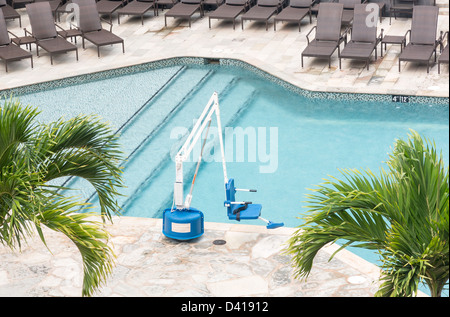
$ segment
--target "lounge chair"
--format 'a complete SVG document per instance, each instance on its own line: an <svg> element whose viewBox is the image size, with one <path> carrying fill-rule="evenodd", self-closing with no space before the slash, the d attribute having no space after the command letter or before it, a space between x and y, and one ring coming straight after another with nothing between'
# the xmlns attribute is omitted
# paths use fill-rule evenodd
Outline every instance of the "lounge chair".
<svg viewBox="0 0 450 317"><path fill-rule="evenodd" d="M377 25L367 25L366 20L373 13L369 10L367 10L367 4L357 4L354 8L354 17L351 34L351 39L345 46L339 56L339 66L341 69L341 59L351 59L362 60L366 62L367 71L369 68L369 62L374 50L375 52L375 59L377 59L377 45L382 41L382 31L380 36L377 36ZM375 22L378 22L378 17L376 17Z"/></svg>
<svg viewBox="0 0 450 317"><path fill-rule="evenodd" d="M2 11L3 15L5 20L12 20L17 19L19 20L19 24L20 28L22 26L21 21L21 17L19 13L11 6L7 4L6 0L0 0L0 11Z"/></svg>
<svg viewBox="0 0 450 317"><path fill-rule="evenodd" d="M341 33L341 23L343 11L343 5L338 3L321 3L319 9L317 19L317 24L306 35L308 44L307 46L301 55L301 64L303 68L303 57L312 57L328 59L329 67L331 67L331 57L337 48L340 55L340 50L339 46L343 40ZM315 29L315 40L310 41L309 36Z"/></svg>
<svg viewBox="0 0 450 317"><path fill-rule="evenodd" d="M31 66L33 69L33 58L31 53L27 51L12 43L11 42L6 26L6 22L2 10L0 10L0 59L4 61L5 63L6 72L8 72L8 62L20 60L27 58L31 58Z"/></svg>
<svg viewBox="0 0 450 317"><path fill-rule="evenodd" d="M443 42L446 36L447 40L447 44L441 53L441 54L438 60L438 72L440 75L440 64L442 63L449 64L449 33L448 31L442 36L441 37L441 44L443 47Z"/></svg>
<svg viewBox="0 0 450 317"><path fill-rule="evenodd" d="M235 29L235 22L237 17L248 9L249 5L249 0L226 0L224 4L221 5L215 10L209 14L209 28L211 28L211 19L226 20L233 20L233 29Z"/></svg>
<svg viewBox="0 0 450 317"><path fill-rule="evenodd" d="M351 25L354 17L354 9L355 5L363 3L363 4L367 2L367 0L364 0L362 3L361 0L339 0L338 3L340 3L344 5L343 15L341 24L344 26L348 26Z"/></svg>
<svg viewBox="0 0 450 317"><path fill-rule="evenodd" d="M82 45L85 49L85 39L97 46L98 57L100 57L100 47L103 46L117 44L122 44L122 50L125 54L124 40L120 37L112 33L112 24L107 21L103 20L104 22L110 25L110 31L103 29L101 21L102 20L99 16L96 6L95 0L73 0L73 2L79 6L80 11L80 15L79 28L82 33Z"/></svg>
<svg viewBox="0 0 450 317"><path fill-rule="evenodd" d="M96 3L98 12L101 15L108 15L109 17L109 22L112 23L112 14L127 3L127 0L101 0Z"/></svg>
<svg viewBox="0 0 450 317"><path fill-rule="evenodd" d="M120 15L125 15L140 16L141 18L141 23L143 26L144 22L144 14L153 9L154 15L156 15L156 5L154 1L155 0L134 0L126 5L122 8L121 8L117 11L118 15L118 22L120 25Z"/></svg>
<svg viewBox="0 0 450 317"><path fill-rule="evenodd" d="M258 0L257 4L249 9L250 10L243 14L241 18L241 26L243 30L244 26L244 20L264 21L266 25L266 32L268 29L268 22L271 17L281 9L281 0Z"/></svg>
<svg viewBox="0 0 450 317"><path fill-rule="evenodd" d="M178 0L155 0L155 5L156 15L159 15L159 9L163 10L163 8L171 8L176 4L178 3Z"/></svg>
<svg viewBox="0 0 450 317"><path fill-rule="evenodd" d="M180 18L189 19L189 27L191 27L191 21L192 15L198 11L200 12L200 16L203 17L204 13L203 12L202 0L182 0L173 6L165 15L165 25L167 28L167 17Z"/></svg>
<svg viewBox="0 0 450 317"><path fill-rule="evenodd" d="M427 64L427 73L429 73L430 65L430 60L434 52L435 57L434 59L436 63L436 51L438 43L437 36L437 27L439 11L439 7L433 6L414 6L411 29L406 33L409 33L409 42L402 52L399 56L399 73L401 69L401 62L422 62Z"/></svg>
<svg viewBox="0 0 450 317"><path fill-rule="evenodd" d="M26 4L26 8L29 18L32 31L32 35L36 40L36 46L37 56L39 56L39 46L50 54L51 63L53 66L53 55L75 51L77 61L78 59L78 51L77 47L58 35L56 27L53 18L50 5L48 2L39 2L35 3Z"/></svg>
<svg viewBox="0 0 450 317"><path fill-rule="evenodd" d="M274 30L276 30L276 22L281 21L290 22L294 22L298 23L299 27L299 32L301 32L301 22L308 14L309 16L310 23L312 23L312 13L311 9L314 4L317 0L290 0L289 5L285 8L277 15L275 16L274 21Z"/></svg>
<svg viewBox="0 0 450 317"><path fill-rule="evenodd" d="M390 0L389 14L390 22L391 25L392 14L394 17L396 19L398 13L411 15L413 11L413 7L418 4L418 0Z"/></svg>

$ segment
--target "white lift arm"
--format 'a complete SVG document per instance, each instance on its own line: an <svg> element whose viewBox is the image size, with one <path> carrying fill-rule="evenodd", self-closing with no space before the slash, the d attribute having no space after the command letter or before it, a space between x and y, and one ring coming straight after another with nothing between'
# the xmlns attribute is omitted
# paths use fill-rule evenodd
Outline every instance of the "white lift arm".
<svg viewBox="0 0 450 317"><path fill-rule="evenodd" d="M208 131L214 112L216 116L220 144L224 178L224 182L227 183L228 181L225 158L222 130L218 97L217 93L215 91L204 109L200 117L195 124L190 134L184 144L175 157L176 171L176 181L174 185L174 202L177 209L189 209L192 198L192 190L194 185L200 162L202 158L203 148L204 144L203 144L192 183L190 193L186 196L186 200L183 202L184 198L183 181L183 164L188 158L195 145L201 136L205 128L208 126Z"/></svg>

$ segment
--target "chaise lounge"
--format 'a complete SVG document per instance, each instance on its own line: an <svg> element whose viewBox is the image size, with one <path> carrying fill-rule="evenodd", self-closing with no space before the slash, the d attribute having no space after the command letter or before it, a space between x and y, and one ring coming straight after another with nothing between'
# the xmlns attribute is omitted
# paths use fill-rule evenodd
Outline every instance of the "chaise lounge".
<svg viewBox="0 0 450 317"><path fill-rule="evenodd" d="M289 22L294 22L298 23L299 27L299 32L301 32L301 22L308 14L309 16L310 23L312 23L312 13L311 9L314 4L317 0L290 0L289 5L280 12L274 19L274 31L276 31L276 22L280 21Z"/></svg>
<svg viewBox="0 0 450 317"><path fill-rule="evenodd" d="M11 42L6 26L6 22L2 10L0 10L0 59L4 61L5 63L6 72L8 72L8 62L16 61L21 60L27 58L31 58L31 66L33 69L33 58L31 53L27 51L12 43Z"/></svg>
<svg viewBox="0 0 450 317"><path fill-rule="evenodd" d="M409 34L409 42L399 57L399 73L401 69L401 62L427 63L427 73L429 73L430 65L430 60L434 52L434 62L436 62L436 51L438 43L437 36L437 27L439 11L439 7L431 6L414 6L411 29L406 33Z"/></svg>
<svg viewBox="0 0 450 317"><path fill-rule="evenodd" d="M343 12L342 23L341 21L342 26L349 26L352 24L354 17L354 6L361 3L361 0L339 0L339 3L343 4L344 8ZM365 4L368 0L364 0L362 3Z"/></svg>
<svg viewBox="0 0 450 317"><path fill-rule="evenodd" d="M377 24L373 25L368 25L366 22L368 18L372 13L370 10L367 10L367 4L356 4L354 10L354 18L351 30L351 40L347 43L342 51L339 55L339 66L341 70L341 59L349 59L362 60L366 62L367 71L369 68L369 62L374 50L375 52L375 59L377 59L377 45L382 41L382 31L380 36L377 36ZM377 16L374 21L376 24L379 18Z"/></svg>
<svg viewBox="0 0 450 317"><path fill-rule="evenodd" d="M189 27L191 27L191 19L194 13L198 11L200 12L200 17L203 17L204 13L203 14L202 0L182 0L173 6L165 15L165 25L167 28L167 17L180 18L189 19Z"/></svg>
<svg viewBox="0 0 450 317"><path fill-rule="evenodd" d="M6 0L0 0L0 11L2 11L4 19L7 20L12 20L17 19L19 20L19 24L20 28L22 26L21 21L21 17L19 13L11 6L7 4Z"/></svg>
<svg viewBox="0 0 450 317"><path fill-rule="evenodd" d="M82 45L85 49L85 40L87 40L96 46L97 46L98 57L100 57L100 47L103 46L117 44L122 44L122 50L125 54L124 40L120 37L112 33L112 25L108 21L102 20L106 23L110 25L110 31L103 29L100 17L97 10L95 0L72 0L75 4L79 5L80 11L80 22L79 28L82 33Z"/></svg>
<svg viewBox="0 0 450 317"><path fill-rule="evenodd" d="M241 14L246 11L249 6L248 0L226 0L224 4L221 5L215 10L209 14L209 28L211 28L211 19L226 20L233 20L233 29L235 29L235 22L237 17Z"/></svg>
<svg viewBox="0 0 450 317"><path fill-rule="evenodd" d="M140 16L141 18L141 23L143 26L144 22L144 17L145 13L146 13L152 9L153 9L154 15L156 15L156 5L154 1L155 0L134 0L122 8L121 8L117 11L118 15L118 22L120 25L120 15L125 15Z"/></svg>
<svg viewBox="0 0 450 317"><path fill-rule="evenodd" d="M241 25L242 31L244 28L244 20L248 20L261 21L265 22L266 26L266 32L268 29L268 20L276 13L281 9L281 0L258 0L257 5L252 7L251 7L249 11L242 15L241 20Z"/></svg>
<svg viewBox="0 0 450 317"><path fill-rule="evenodd" d="M301 55L301 65L304 66L304 57L311 57L328 59L329 68L331 66L331 57L337 48L340 55L340 50L339 46L343 40L341 33L341 25L343 10L343 5L338 3L321 3L319 9L317 19L317 23L306 36L308 44L307 46ZM309 37L313 30L315 30L315 39L311 41Z"/></svg>
<svg viewBox="0 0 450 317"><path fill-rule="evenodd" d="M108 15L109 17L109 22L112 23L112 14L120 8L124 6L126 4L127 0L101 0L96 3L98 12L101 15Z"/></svg>
<svg viewBox="0 0 450 317"><path fill-rule="evenodd" d="M29 18L32 31L31 30L32 35L36 40L36 46L37 56L39 56L39 46L50 54L51 63L53 66L53 55L58 54L66 53L74 50L76 54L76 59L78 62L78 51L77 47L69 42L58 34L56 28L51 10L50 4L47 2L38 2L25 5Z"/></svg>

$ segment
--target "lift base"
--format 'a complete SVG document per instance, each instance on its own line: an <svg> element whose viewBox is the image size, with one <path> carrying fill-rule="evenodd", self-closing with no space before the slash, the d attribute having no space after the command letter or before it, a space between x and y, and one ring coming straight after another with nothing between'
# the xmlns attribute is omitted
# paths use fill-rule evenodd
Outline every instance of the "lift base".
<svg viewBox="0 0 450 317"><path fill-rule="evenodd" d="M169 238L180 240L188 240L197 238L201 236L204 232L204 217L202 212L196 209L191 207L192 208L179 210L177 209L173 210L169 208L164 210L163 217L163 234Z"/></svg>

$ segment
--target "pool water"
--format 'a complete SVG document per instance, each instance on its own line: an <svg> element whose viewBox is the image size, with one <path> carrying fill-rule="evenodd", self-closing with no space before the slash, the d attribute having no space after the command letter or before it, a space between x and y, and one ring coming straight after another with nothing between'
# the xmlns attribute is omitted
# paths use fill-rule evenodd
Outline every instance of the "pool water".
<svg viewBox="0 0 450 317"><path fill-rule="evenodd" d="M124 216L143 217L162 217L162 211L172 206L175 175L174 156L184 141L180 136L190 130L214 91L218 92L221 111L222 126L256 133L256 150L262 151L261 155L244 151L243 162L237 162L238 151L233 136L227 135L225 142L235 151L227 165L228 177L235 179L236 188L257 188L257 193L237 193L238 199L263 204L262 217L278 222L284 222L286 226L295 227L302 223L298 216L307 211L305 201L308 190L330 176L340 177L339 169L348 168L369 169L377 174L381 167L388 168L384 163L396 139L408 137L409 129L413 129L422 135L435 141L437 148L442 150L446 165L449 157L449 105L351 101L306 98L268 81L249 71L229 66L190 66L175 66L42 92L20 96L22 103L39 106L42 121L57 120L63 113L67 118L80 114L99 114L121 133L121 143L126 156L123 177L126 185L119 200ZM229 222L223 204L225 196L221 162L202 162L194 189L192 206L203 211L206 222ZM95 205L97 201L92 188L84 180L72 179L68 185L78 189L81 195ZM189 189L195 166L194 161L184 164L186 195ZM358 249L352 251L372 261L376 260L373 254ZM253 144L247 134L245 148L251 148ZM207 153L212 154L214 144L210 141ZM264 225L260 220L245 223Z"/></svg>

